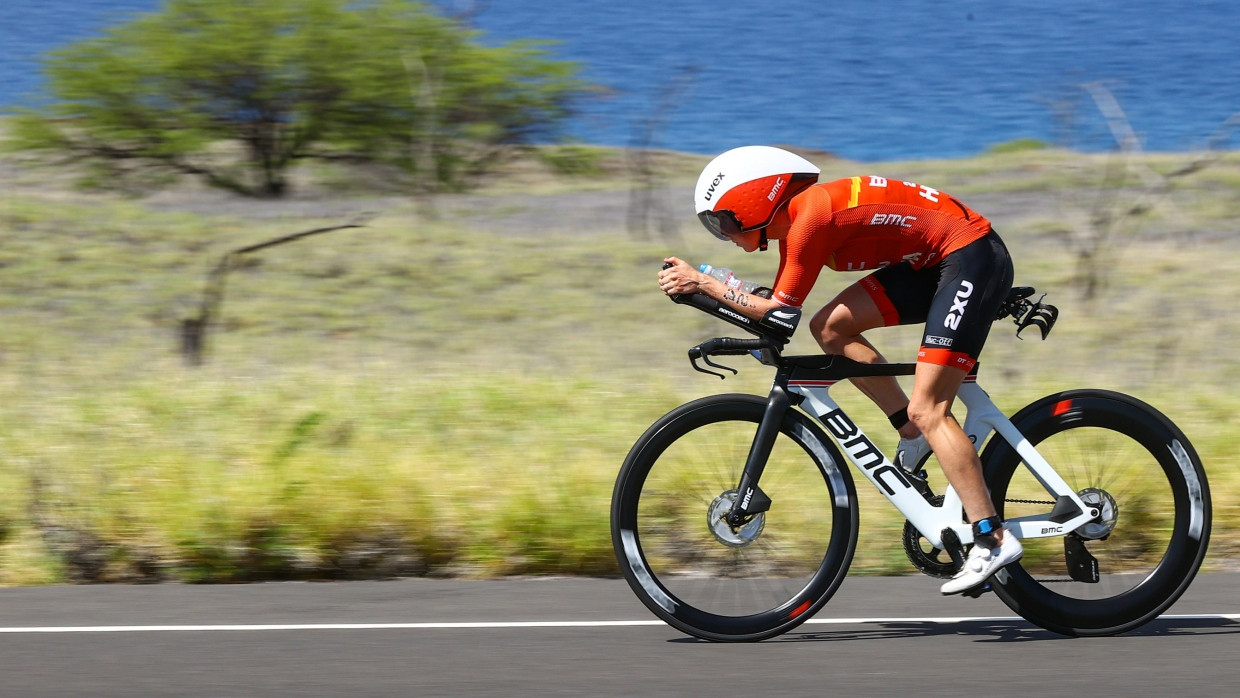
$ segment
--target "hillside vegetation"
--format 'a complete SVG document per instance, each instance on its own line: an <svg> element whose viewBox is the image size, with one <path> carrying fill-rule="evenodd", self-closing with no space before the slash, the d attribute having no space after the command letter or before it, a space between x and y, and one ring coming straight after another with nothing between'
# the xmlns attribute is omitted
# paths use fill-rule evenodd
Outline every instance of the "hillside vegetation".
<svg viewBox="0 0 1240 698"><path fill-rule="evenodd" d="M701 232L689 211L689 188L706 158L662 153L648 201L674 216L669 230L630 231L633 186L624 153L582 149L565 162L552 157L516 160L476 193L416 201L351 173L323 168L299 172L290 201L248 201L189 186L149 196L80 190L66 171L10 159L0 163L0 404L0 584L36 584L87 581L326 579L409 575L614 574L608 530L610 488L627 449L653 419L687 399L722 390L766 393L770 370L748 359L731 361L742 373L726 382L691 371L684 350L731 328L662 298L653 279L665 254L732 267L745 278L771 279L778 255L745 255ZM1061 308L1061 321L1047 342L1015 338L1010 324L997 325L983 359L982 380L1001 407L1012 410L1052 390L1091 386L1130 392L1162 408L1187 431L1206 463L1214 495L1215 533L1207 568L1227 567L1240 546L1240 482L1236 461L1240 328L1230 301L1239 296L1240 156L1229 154L1142 203L1136 179L1104 186L1109 158L1036 149L958 161L858 164L810 153L828 177L868 172L927 183L957 195L992 219L1016 256L1017 283L1036 286ZM359 220L366 224L247 255L230 274L202 366L188 366L178 351L181 322L197 313L207 274L228 251L301 230ZM871 492L863 490L862 539L855 571L909 573L898 539L902 521ZM875 332L872 339L892 360L912 360L917 331L901 328ZM837 390L872 435L895 435L853 389ZM857 276L824 275L808 305L820 305ZM1144 163L1155 173L1174 173L1189 156L1161 155ZM1111 211L1117 223L1098 239L1098 211ZM816 350L802 333L792 350Z"/></svg>

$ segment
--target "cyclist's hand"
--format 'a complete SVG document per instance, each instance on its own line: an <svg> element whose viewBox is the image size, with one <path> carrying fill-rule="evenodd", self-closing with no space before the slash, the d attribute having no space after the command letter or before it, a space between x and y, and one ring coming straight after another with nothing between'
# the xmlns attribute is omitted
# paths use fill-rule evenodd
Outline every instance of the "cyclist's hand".
<svg viewBox="0 0 1240 698"><path fill-rule="evenodd" d="M709 278L702 274L686 262L675 257L664 258L665 268L660 271L658 277L661 290L667 295L688 294L700 292L703 278Z"/></svg>

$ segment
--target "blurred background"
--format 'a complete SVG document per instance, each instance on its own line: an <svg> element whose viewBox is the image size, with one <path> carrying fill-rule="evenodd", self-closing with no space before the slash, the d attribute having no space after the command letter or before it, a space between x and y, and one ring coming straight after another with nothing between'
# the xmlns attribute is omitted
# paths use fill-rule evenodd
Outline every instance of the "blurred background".
<svg viewBox="0 0 1240 698"><path fill-rule="evenodd" d="M1016 254L1017 283L1039 286L1064 313L1048 342L1019 341L997 326L985 357L995 401L1011 411L1050 391L1087 385L1131 392L1170 413L1201 451L1215 491L1215 540L1208 566L1236 566L1235 380L1236 211L1240 202L1240 72L1236 71L1240 10L1233 2L780 2L438 2L307 0L9 0L0 9L0 448L0 584L96 581L227 581L616 572L606 525L611 484L628 448L651 421L684 400L724 389L765 393L771 376L755 362L724 385L687 367L684 349L728 329L660 297L653 278L666 254L733 268L741 277L770 282L779 258L724 249L693 222L689 193L700 169L718 151L754 142L792 148L822 166L825 178L871 172L948 190L991 218ZM907 573L896 519L873 498L863 519L873 543L853 568L874 573ZM874 338L893 360L912 359L917 332L901 327ZM822 304L856 277L824 277L807 305ZM884 435L884 417L862 425Z"/></svg>
<svg viewBox="0 0 1240 698"><path fill-rule="evenodd" d="M707 155L749 143L781 143L828 152L862 162L975 155L994 145L1029 137L1095 152L1116 146L1104 119L1080 89L1082 84L1102 82L1116 95L1147 150L1176 151L1198 148L1235 112L1240 99L1240 81L1234 77L1236 32L1240 30L1240 12L1227 0L1206 0L1181 6L1150 0L1081 2L1020 0L1000 3L967 0L945 3L905 2L881 9L860 0L825 3L799 0L763 5L735 2L637 0L619 5L543 0L496 2L455 0L431 4L445 16L456 17L482 33L476 39L489 45L521 39L550 40L555 57L578 62L583 76L606 91L582 102L565 130L567 137L597 145L628 146L636 143ZM103 28L160 7L160 0L13 0L0 11L0 104L40 99L39 60L43 52L98 34Z"/></svg>

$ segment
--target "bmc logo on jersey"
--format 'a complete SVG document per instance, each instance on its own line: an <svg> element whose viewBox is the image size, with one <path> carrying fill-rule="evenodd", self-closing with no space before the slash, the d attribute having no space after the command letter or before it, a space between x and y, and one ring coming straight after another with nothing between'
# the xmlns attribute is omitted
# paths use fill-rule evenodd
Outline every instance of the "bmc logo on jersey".
<svg viewBox="0 0 1240 698"><path fill-rule="evenodd" d="M896 214L890 214L876 213L868 224L871 225L889 225L907 228L913 227L913 222L917 220L917 216L904 216Z"/></svg>
<svg viewBox="0 0 1240 698"><path fill-rule="evenodd" d="M779 290L776 294L776 299L788 305L799 306L802 300L800 297L797 297Z"/></svg>
<svg viewBox="0 0 1240 698"><path fill-rule="evenodd" d="M962 280L960 289L956 292L952 307L949 312L944 321L944 325L953 330L957 329L963 316L974 287L972 283L966 280Z"/></svg>

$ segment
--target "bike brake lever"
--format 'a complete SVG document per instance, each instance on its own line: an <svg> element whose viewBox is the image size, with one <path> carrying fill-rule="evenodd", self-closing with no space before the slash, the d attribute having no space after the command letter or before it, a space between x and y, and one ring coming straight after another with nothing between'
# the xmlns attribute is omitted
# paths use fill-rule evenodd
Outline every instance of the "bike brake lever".
<svg viewBox="0 0 1240 698"><path fill-rule="evenodd" d="M705 369L699 366L697 362L699 358L707 365L715 368L730 371L734 376L739 373L736 369L710 361L710 359L702 354L699 347L695 347L689 351L690 362L692 366L696 371L719 377L722 380L728 376L718 372Z"/></svg>

